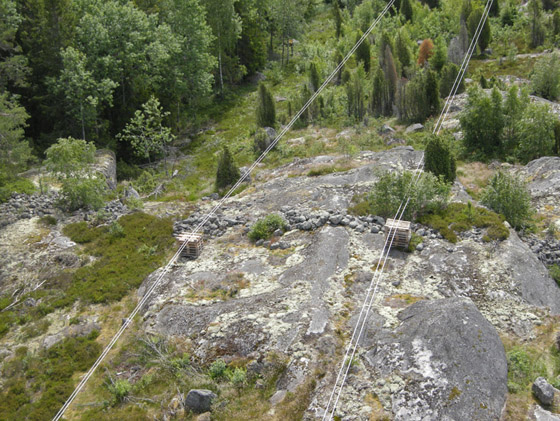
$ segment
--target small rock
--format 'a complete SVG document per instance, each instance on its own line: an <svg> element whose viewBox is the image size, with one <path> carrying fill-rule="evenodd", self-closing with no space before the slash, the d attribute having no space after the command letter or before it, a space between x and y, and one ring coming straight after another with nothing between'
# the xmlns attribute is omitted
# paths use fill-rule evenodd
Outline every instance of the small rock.
<svg viewBox="0 0 560 421"><path fill-rule="evenodd" d="M411 133L419 131L424 129L424 127L423 125L419 123L416 123L411 125L406 128L405 133Z"/></svg>
<svg viewBox="0 0 560 421"><path fill-rule="evenodd" d="M374 225L371 229L371 233L372 233L376 234L380 232L380 228L376 225Z"/></svg>
<svg viewBox="0 0 560 421"><path fill-rule="evenodd" d="M423 243L419 243L416 247L417 252L418 251L422 251L424 249L424 245Z"/></svg>
<svg viewBox="0 0 560 421"><path fill-rule="evenodd" d="M535 381L532 386L532 391L535 396L542 404L547 406L552 405L554 398L554 390L553 386L548 383L543 377L538 377Z"/></svg>
<svg viewBox="0 0 560 421"><path fill-rule="evenodd" d="M357 228L358 224L356 221L351 221L353 222L350 222L348 226L352 229L353 229Z"/></svg>
<svg viewBox="0 0 560 421"><path fill-rule="evenodd" d="M380 135L381 134L386 134L393 133L396 131L385 123L379 130Z"/></svg>
<svg viewBox="0 0 560 421"><path fill-rule="evenodd" d="M274 231L273 235L276 237L281 237L283 235L283 231L280 229L276 229L278 230Z"/></svg>
<svg viewBox="0 0 560 421"><path fill-rule="evenodd" d="M256 381L255 385L255 389L260 390L264 389L265 387L265 386L262 380L261 381L260 379Z"/></svg>
<svg viewBox="0 0 560 421"><path fill-rule="evenodd" d="M270 250L275 250L280 249L280 244L277 242L270 244Z"/></svg>
<svg viewBox="0 0 560 421"><path fill-rule="evenodd" d="M263 247L268 248L270 247L271 243L270 241L264 241L262 244Z"/></svg>
<svg viewBox="0 0 560 421"><path fill-rule="evenodd" d="M262 239L260 239L256 241L255 245L258 247L262 246L264 242L264 240Z"/></svg>
<svg viewBox="0 0 560 421"><path fill-rule="evenodd" d="M212 401L218 396L210 390L202 389L193 389L188 392L185 402L185 406L189 407L193 412L200 413L204 413L211 410Z"/></svg>
<svg viewBox="0 0 560 421"><path fill-rule="evenodd" d="M547 411L538 405L534 405L533 412L533 414L534 418L530 418L535 420L536 421L560 421L560 416L555 415L548 411Z"/></svg>
<svg viewBox="0 0 560 421"><path fill-rule="evenodd" d="M395 288L396 287L400 286L401 282L400 280L396 280L398 281L393 281L392 284Z"/></svg>
<svg viewBox="0 0 560 421"><path fill-rule="evenodd" d="M278 390L269 400L270 404L273 406L277 405L278 404L283 401L287 393L287 391L285 390Z"/></svg>
<svg viewBox="0 0 560 421"><path fill-rule="evenodd" d="M385 224L385 219L379 216L374 216L372 221L379 225L384 226Z"/></svg>
<svg viewBox="0 0 560 421"><path fill-rule="evenodd" d="M199 415L196 419L196 421L211 421L211 414L210 412L206 412L204 413Z"/></svg>
<svg viewBox="0 0 560 421"><path fill-rule="evenodd" d="M420 236L424 236L425 234L425 230L422 228L418 229L418 231L417 229L416 234Z"/></svg>
<svg viewBox="0 0 560 421"><path fill-rule="evenodd" d="M342 216L338 215L333 215L331 216L330 216L329 220L332 225L337 225L341 222L342 218Z"/></svg>

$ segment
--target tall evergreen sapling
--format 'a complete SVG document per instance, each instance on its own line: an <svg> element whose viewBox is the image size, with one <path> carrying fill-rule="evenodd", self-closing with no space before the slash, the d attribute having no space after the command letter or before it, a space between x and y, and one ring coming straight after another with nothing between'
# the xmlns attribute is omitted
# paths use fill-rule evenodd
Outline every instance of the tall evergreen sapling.
<svg viewBox="0 0 560 421"><path fill-rule="evenodd" d="M364 66L364 70L369 74L371 61L370 50L370 44L367 37L358 48L356 51L356 55L357 61L362 62ZM358 34L356 38L356 42L358 42L362 35Z"/></svg>
<svg viewBox="0 0 560 421"><path fill-rule="evenodd" d="M309 78L310 86L312 91L315 92L317 91L320 85L319 73L318 70L317 66L315 62L312 62L310 66L309 73Z"/></svg>
<svg viewBox="0 0 560 421"><path fill-rule="evenodd" d="M224 146L222 154L218 164L217 172L216 177L216 187L220 189L224 188L233 184L240 178L240 173L227 146Z"/></svg>
<svg viewBox="0 0 560 421"><path fill-rule="evenodd" d="M426 147L425 156L425 170L430 172L437 176L443 176L444 180L449 183L454 182L456 175L456 161L448 142L439 136L435 135L430 137L430 139Z"/></svg>
<svg viewBox="0 0 560 421"><path fill-rule="evenodd" d="M401 15L405 18L406 21L412 21L413 17L413 11L412 6L410 0L402 0L401 3L400 7L400 11Z"/></svg>
<svg viewBox="0 0 560 421"><path fill-rule="evenodd" d="M437 113L440 108L439 85L439 81L436 72L428 70L426 78L426 92L427 106L429 111L429 115L433 115Z"/></svg>
<svg viewBox="0 0 560 421"><path fill-rule="evenodd" d="M259 86L258 94L257 115L257 125L260 127L274 127L276 120L275 106L273 98L271 93L267 88L265 84L261 83Z"/></svg>
<svg viewBox="0 0 560 421"><path fill-rule="evenodd" d="M339 5L337 0L334 1L333 11L335 23L336 35L337 40L342 34L342 23L343 21Z"/></svg>

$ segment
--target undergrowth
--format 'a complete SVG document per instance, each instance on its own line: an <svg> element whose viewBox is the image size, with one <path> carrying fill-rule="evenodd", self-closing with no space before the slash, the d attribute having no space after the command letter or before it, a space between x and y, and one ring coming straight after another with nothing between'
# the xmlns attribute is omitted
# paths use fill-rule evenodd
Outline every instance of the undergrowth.
<svg viewBox="0 0 560 421"><path fill-rule="evenodd" d="M0 177L0 203L7 202L10 198L12 193L22 193L31 194L35 192L36 188L33 183L29 180L25 178L16 177L12 178L8 178Z"/></svg>
<svg viewBox="0 0 560 421"><path fill-rule="evenodd" d="M502 216L481 207L475 207L470 204L452 203L444 209L438 212L423 215L419 218L419 222L439 231L442 236L449 242L456 243L458 240L457 234L471 229L474 227L487 229L484 239L488 241L495 240L506 240L509 236L509 231L503 222L504 220Z"/></svg>
<svg viewBox="0 0 560 421"><path fill-rule="evenodd" d="M94 331L86 337L65 339L49 348L34 352L29 351L25 346L17 349L14 358L4 363L3 370L5 381L0 401L0 412L2 420L40 420L51 419L64 403L73 390L74 384L72 379L75 373L85 371L93 364L101 350L101 346L95 341L98 335L98 331Z"/></svg>
<svg viewBox="0 0 560 421"><path fill-rule="evenodd" d="M276 214L271 214L259 220L252 226L250 232L249 230L248 236L253 242L257 241L261 239L265 240L271 237L276 230L285 230L287 226L286 222L280 215Z"/></svg>

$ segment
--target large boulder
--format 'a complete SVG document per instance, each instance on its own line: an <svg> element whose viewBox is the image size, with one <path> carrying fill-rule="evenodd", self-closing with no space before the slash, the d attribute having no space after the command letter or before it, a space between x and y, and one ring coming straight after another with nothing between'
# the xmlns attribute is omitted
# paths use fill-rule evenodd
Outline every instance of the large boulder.
<svg viewBox="0 0 560 421"><path fill-rule="evenodd" d="M376 391L377 395L389 401L395 420L498 420L506 399L507 389L507 363L504 347L495 329L481 314L469 299L448 299L419 301L398 314L402 324L393 331L383 331L377 334L373 341L373 347L366 354L366 359L378 379L389 379L393 382L398 378L399 387Z"/></svg>
<svg viewBox="0 0 560 421"><path fill-rule="evenodd" d="M185 400L185 406L192 410L193 412L198 413L203 413L207 412L211 410L212 401L218 396L210 390L202 389L193 389L189 391Z"/></svg>

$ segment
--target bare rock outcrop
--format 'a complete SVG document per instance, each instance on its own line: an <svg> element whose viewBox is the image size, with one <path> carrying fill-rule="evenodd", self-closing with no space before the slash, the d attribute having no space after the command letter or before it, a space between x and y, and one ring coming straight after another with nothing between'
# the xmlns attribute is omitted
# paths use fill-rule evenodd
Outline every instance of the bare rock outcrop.
<svg viewBox="0 0 560 421"><path fill-rule="evenodd" d="M366 355L366 360L377 375L383 378L399 376L402 387L389 394L395 421L436 420L499 420L507 392L507 363L504 347L495 329L482 315L470 300L454 298L450 299L420 301L402 311L399 316L402 324L393 332L383 332L376 336L376 344Z"/></svg>

